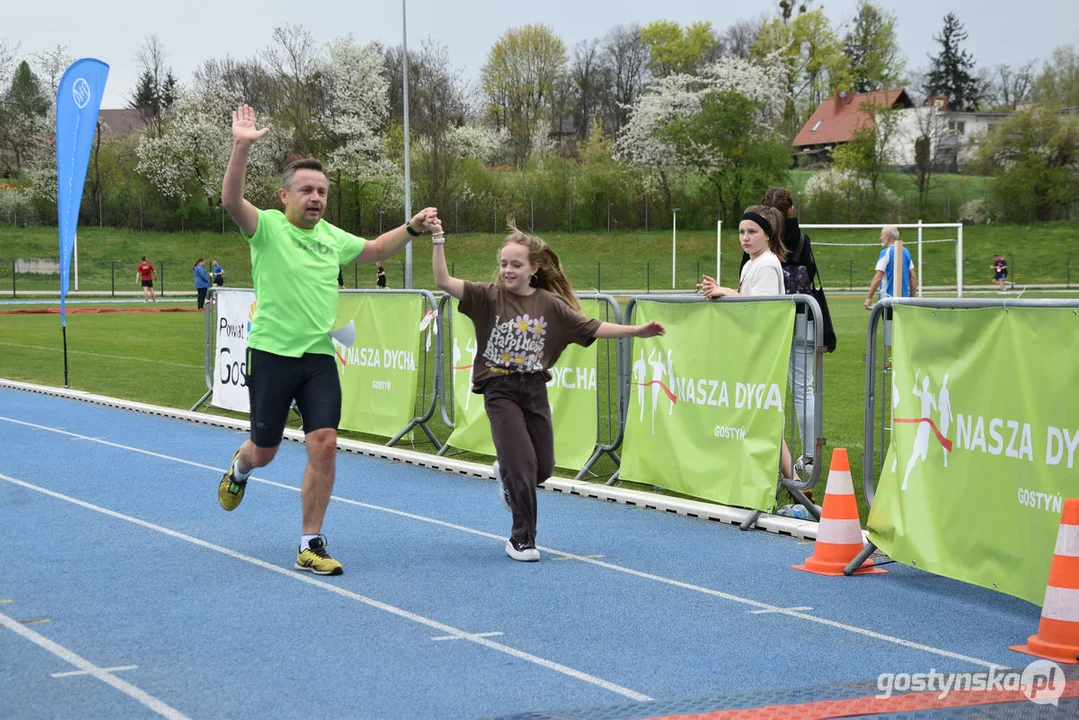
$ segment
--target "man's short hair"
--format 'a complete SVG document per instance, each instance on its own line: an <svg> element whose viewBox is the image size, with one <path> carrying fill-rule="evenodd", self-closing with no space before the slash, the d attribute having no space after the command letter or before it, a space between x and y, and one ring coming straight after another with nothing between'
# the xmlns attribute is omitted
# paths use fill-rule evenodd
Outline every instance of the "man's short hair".
<svg viewBox="0 0 1079 720"><path fill-rule="evenodd" d="M147 258L145 257L147 256L142 256L142 261L145 262Z"/></svg>
<svg viewBox="0 0 1079 720"><path fill-rule="evenodd" d="M883 228L883 233L890 238L893 242L899 240L900 234L898 228L891 226L887 226Z"/></svg>
<svg viewBox="0 0 1079 720"><path fill-rule="evenodd" d="M300 158L289 163L283 172L281 178L281 188L287 189L290 187L295 175L298 170L314 170L321 173L326 177L326 172L322 163L317 158Z"/></svg>

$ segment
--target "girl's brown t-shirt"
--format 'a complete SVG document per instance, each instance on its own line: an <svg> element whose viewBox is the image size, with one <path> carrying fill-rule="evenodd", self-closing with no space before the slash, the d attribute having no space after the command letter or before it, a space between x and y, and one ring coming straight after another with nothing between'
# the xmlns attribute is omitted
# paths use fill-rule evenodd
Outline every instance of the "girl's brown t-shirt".
<svg viewBox="0 0 1079 720"><path fill-rule="evenodd" d="M561 296L539 288L527 296L517 295L496 284L465 282L459 309L474 323L478 347L473 372L473 392L482 393L483 384L495 377L523 373L541 373L546 382L550 380L548 370L556 361L568 344L573 343L587 347L593 343L601 321L579 313Z"/></svg>

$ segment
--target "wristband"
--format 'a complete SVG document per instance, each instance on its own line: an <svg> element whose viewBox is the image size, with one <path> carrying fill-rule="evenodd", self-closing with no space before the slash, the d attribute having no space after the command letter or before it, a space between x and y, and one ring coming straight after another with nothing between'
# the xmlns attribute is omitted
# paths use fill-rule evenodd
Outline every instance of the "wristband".
<svg viewBox="0 0 1079 720"><path fill-rule="evenodd" d="M433 234L432 237L432 245L439 244L445 244L444 232L440 231Z"/></svg>
<svg viewBox="0 0 1079 720"><path fill-rule="evenodd" d="M406 229L409 234L413 237L418 237L422 234L414 230L409 222L405 224Z"/></svg>

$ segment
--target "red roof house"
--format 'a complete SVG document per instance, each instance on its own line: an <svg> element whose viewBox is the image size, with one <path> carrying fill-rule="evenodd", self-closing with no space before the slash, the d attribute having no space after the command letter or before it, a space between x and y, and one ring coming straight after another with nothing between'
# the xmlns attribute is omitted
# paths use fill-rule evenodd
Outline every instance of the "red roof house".
<svg viewBox="0 0 1079 720"><path fill-rule="evenodd" d="M873 125L872 115L863 111L863 106L875 105L892 108L910 108L914 105L904 88L863 93L837 92L834 96L824 100L814 112L793 141L792 146L798 155L815 156L822 159L835 146L849 141L856 130L865 125Z"/></svg>

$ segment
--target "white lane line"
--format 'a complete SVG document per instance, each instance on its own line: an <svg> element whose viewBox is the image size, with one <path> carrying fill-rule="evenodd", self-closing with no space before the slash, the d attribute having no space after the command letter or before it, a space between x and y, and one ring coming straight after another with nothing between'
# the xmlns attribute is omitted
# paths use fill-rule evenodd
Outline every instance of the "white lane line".
<svg viewBox="0 0 1079 720"><path fill-rule="evenodd" d="M128 360L140 363L152 363L179 367L203 369L203 365L176 362L122 355L94 353L95 352L73 350L69 349L67 353L113 359ZM62 347L52 347L6 342L0 342L0 346L4 346L40 350L50 351L59 353L63 351Z"/></svg>
<svg viewBox="0 0 1079 720"><path fill-rule="evenodd" d="M8 616L0 613L0 620L5 628L43 648L54 655L130 697L146 707L171 720L190 720L187 716L135 686L114 675L107 669L99 667L66 648L22 625Z"/></svg>
<svg viewBox="0 0 1079 720"><path fill-rule="evenodd" d="M814 609L811 607L804 606L802 607L783 608L782 612L793 611L808 611ZM764 609L766 610L754 610L750 611L750 614L767 614L779 612L781 610Z"/></svg>
<svg viewBox="0 0 1079 720"><path fill-rule="evenodd" d="M988 668L1003 669L1002 665L840 622L805 614L793 609L789 609L701 586L605 562L589 556L578 555L544 546L537 546L540 550L639 578L746 605L751 607L808 621L900 646ZM332 500L495 540L501 543L505 542L504 536L390 508L383 507L333 495ZM105 445L224 474L225 468L219 468L138 448L105 441L95 441ZM0 416L0 420L61 434L88 439L88 437L62 430ZM251 476L254 481L298 493L301 489L289 485Z"/></svg>
<svg viewBox="0 0 1079 720"><path fill-rule="evenodd" d="M492 637L501 636L505 633L499 632L489 632L485 633L477 633L469 635L469 637ZM460 636L440 636L432 637L431 640L436 641L446 641L464 639Z"/></svg>
<svg viewBox="0 0 1079 720"><path fill-rule="evenodd" d="M0 479L63 501L121 520L131 523L250 564L296 581L303 582L450 635L488 648L602 688L636 701L651 701L651 697L575 669L487 639L417 614L350 591L296 571L291 566L287 569L180 532L102 507L1 474Z"/></svg>
<svg viewBox="0 0 1079 720"><path fill-rule="evenodd" d="M64 678L89 674L89 672L84 670L74 671L54 673L50 675L53 678ZM122 666L106 668L103 668L104 671L112 673L117 672L137 669L138 666L134 665L130 665L126 666Z"/></svg>

